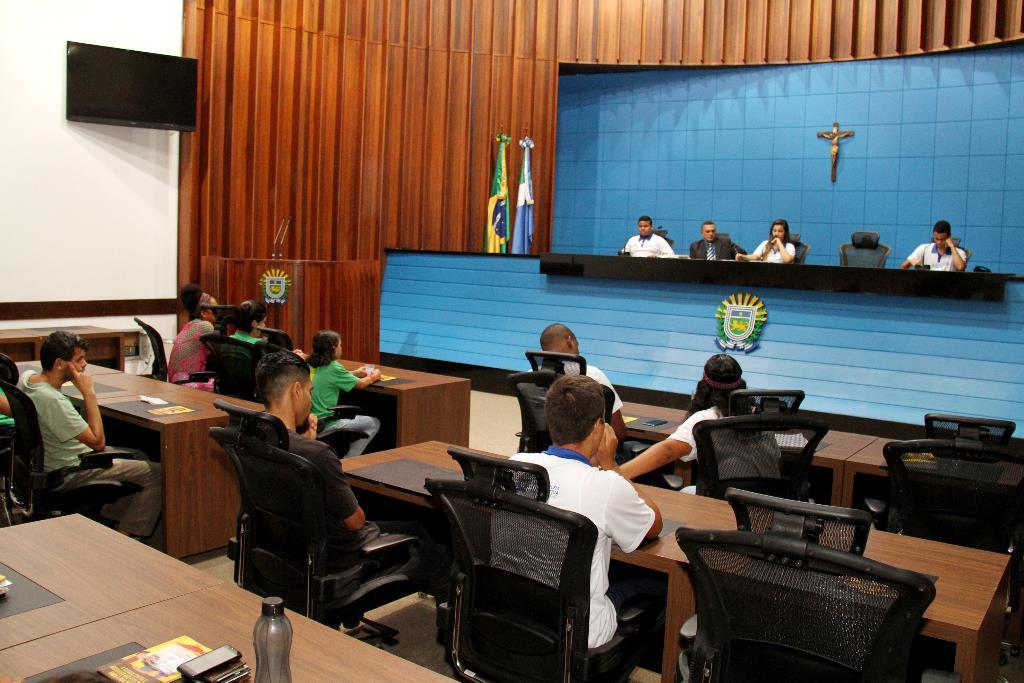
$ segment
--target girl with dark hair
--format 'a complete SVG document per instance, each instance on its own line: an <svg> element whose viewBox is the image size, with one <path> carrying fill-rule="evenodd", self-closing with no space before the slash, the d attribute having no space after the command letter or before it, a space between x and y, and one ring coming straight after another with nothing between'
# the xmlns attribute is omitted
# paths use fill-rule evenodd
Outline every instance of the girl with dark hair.
<svg viewBox="0 0 1024 683"><path fill-rule="evenodd" d="M340 335L332 330L320 330L313 336L311 353L306 360L311 367L312 387L312 412L318 420L317 429L320 436L339 428L353 428L366 433L368 437L353 441L347 453L338 454L342 457L361 454L380 429L380 421L373 416L359 415L351 419L328 420L332 414L330 408L342 402L339 397L342 392L349 392L355 389L363 389L380 380L380 370L367 371L363 366L351 372L341 364L342 348Z"/></svg>
<svg viewBox="0 0 1024 683"><path fill-rule="evenodd" d="M201 335L215 331L213 324L215 317L213 313L202 306L207 305L217 305L217 301L197 284L189 283L182 287L179 298L190 319L181 329L174 341L168 361L168 382L178 382L188 379L192 373L206 371L209 350L200 340ZM185 386L213 392L213 380L203 383L193 382Z"/></svg>
<svg viewBox="0 0 1024 683"><path fill-rule="evenodd" d="M742 370L738 362L730 355L718 354L711 357L705 364L702 378L698 382L685 420L677 430L663 441L651 447L632 460L620 466L619 471L625 477L632 480L641 475L658 469L677 460L690 461L697 458L696 445L693 435L694 426L703 420L720 418L728 416L729 394L734 390L746 388L746 383L742 378Z"/></svg>
<svg viewBox="0 0 1024 683"><path fill-rule="evenodd" d="M257 327L261 325L268 314L265 305L257 300L245 300L239 306L240 316L236 324L236 332L230 336L238 340L254 344L261 342L261 334Z"/></svg>
<svg viewBox="0 0 1024 683"><path fill-rule="evenodd" d="M769 238L763 242L749 255L737 254L737 260L758 261L773 263L792 263L796 255L795 245L791 241L788 223L785 219L780 218L775 220L770 227Z"/></svg>

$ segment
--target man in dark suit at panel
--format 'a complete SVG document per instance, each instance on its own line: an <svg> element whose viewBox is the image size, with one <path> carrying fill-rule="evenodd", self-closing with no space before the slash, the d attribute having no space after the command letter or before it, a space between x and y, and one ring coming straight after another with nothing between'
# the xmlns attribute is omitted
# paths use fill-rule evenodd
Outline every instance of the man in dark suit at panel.
<svg viewBox="0 0 1024 683"><path fill-rule="evenodd" d="M717 227L713 221L707 220L702 225L701 229L702 239L693 242L690 246L690 258L701 260L734 260L736 253L746 253L740 248L731 242L730 238L726 236L718 236Z"/></svg>

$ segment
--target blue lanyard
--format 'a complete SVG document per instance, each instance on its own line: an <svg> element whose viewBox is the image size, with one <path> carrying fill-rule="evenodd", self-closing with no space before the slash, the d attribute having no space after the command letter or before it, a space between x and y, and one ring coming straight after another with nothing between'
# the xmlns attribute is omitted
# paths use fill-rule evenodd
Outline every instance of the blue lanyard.
<svg viewBox="0 0 1024 683"><path fill-rule="evenodd" d="M565 459L578 461L590 466L590 460L577 451L558 447L552 444L544 453L548 455Z"/></svg>

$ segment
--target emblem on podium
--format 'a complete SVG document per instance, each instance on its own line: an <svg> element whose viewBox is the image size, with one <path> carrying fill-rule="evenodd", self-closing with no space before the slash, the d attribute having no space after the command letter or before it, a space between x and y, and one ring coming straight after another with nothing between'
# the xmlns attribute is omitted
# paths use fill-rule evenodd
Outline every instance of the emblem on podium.
<svg viewBox="0 0 1024 683"><path fill-rule="evenodd" d="M717 327L717 344L723 350L738 350L747 353L755 349L763 327L767 320L767 309L762 301L755 295L744 293L739 293L730 296L721 303L716 311Z"/></svg>
<svg viewBox="0 0 1024 683"><path fill-rule="evenodd" d="M270 304L281 304L286 303L289 289L291 282L290 278L286 272L280 269L269 269L262 274L259 279L259 287L263 294L265 303Z"/></svg>

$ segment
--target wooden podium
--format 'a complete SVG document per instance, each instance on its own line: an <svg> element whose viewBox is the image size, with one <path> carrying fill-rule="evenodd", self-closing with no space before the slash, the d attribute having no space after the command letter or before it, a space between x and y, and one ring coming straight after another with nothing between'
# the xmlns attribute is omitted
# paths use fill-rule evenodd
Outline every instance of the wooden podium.
<svg viewBox="0 0 1024 683"><path fill-rule="evenodd" d="M260 285L261 275L270 271L282 271L290 280L285 303L269 303L266 326L285 330L290 335L295 346L309 353L313 334L320 329L333 329L341 334L345 358L357 359L362 362L379 362L380 295L382 266L379 261L369 260L323 261L275 259L247 259L206 256L201 259L202 287L222 304L237 304L247 299L265 300Z"/></svg>

